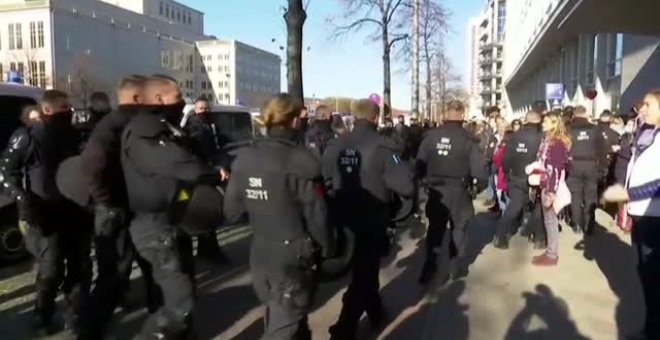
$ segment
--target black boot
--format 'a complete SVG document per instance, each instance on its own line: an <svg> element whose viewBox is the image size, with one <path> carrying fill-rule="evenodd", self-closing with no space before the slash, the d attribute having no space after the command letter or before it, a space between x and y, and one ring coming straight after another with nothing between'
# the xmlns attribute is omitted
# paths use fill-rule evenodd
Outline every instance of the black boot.
<svg viewBox="0 0 660 340"><path fill-rule="evenodd" d="M495 237L494 242L493 240L493 245L495 248L504 250L509 249L509 241L507 238L503 238Z"/></svg>

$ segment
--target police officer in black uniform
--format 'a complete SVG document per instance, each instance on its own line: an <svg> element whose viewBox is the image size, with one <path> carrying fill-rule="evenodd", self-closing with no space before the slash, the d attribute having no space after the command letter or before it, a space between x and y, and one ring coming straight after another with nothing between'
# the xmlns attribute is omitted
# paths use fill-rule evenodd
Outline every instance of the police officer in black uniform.
<svg viewBox="0 0 660 340"><path fill-rule="evenodd" d="M246 211L254 234L251 247L250 264L253 285L259 299L267 308L265 319L265 333L262 339L311 339L307 318L316 284L314 275L318 256L327 257L334 252L334 235L326 220L326 207L324 199L324 187L320 164L310 151L296 144L297 132L294 128L302 108L287 94L281 94L270 100L264 110L265 122L268 132L266 138L254 141L251 146L239 150L232 167L232 173L226 191L224 211L228 221L237 221Z"/></svg>
<svg viewBox="0 0 660 340"><path fill-rule="evenodd" d="M542 116L536 112L532 111L526 114L525 124L521 129L513 134L507 144L505 151L503 165L507 181L508 193L510 200L497 225L495 234L494 245L496 248L507 249L509 245L509 239L511 235L515 234L516 227L515 223L520 217L526 205L529 201L529 193L528 176L525 171L525 167L536 160L539 147L543 138L543 133L541 129Z"/></svg>
<svg viewBox="0 0 660 340"><path fill-rule="evenodd" d="M599 177L598 196L599 198L602 192L610 185L614 183L614 167L616 155L619 149L620 141L620 135L613 129L610 126L613 116L609 110L605 110L600 116L597 127L600 132L601 133L604 145L604 152L606 153L604 161L599 170L600 178Z"/></svg>
<svg viewBox="0 0 660 340"><path fill-rule="evenodd" d="M77 333L79 317L88 297L92 273L90 258L90 230L85 212L74 203L64 198L57 188L55 175L58 167L63 160L77 154L80 143L80 134L72 127L72 112L67 95L59 91L51 90L44 93L42 103L43 122L19 130L13 135L1 161L2 187L17 203L19 211L19 219L26 222L27 226L23 230L27 248L35 258L38 268L36 281L35 318L35 326L38 331L48 333L55 330L53 319L56 307L55 300L59 289L63 289L67 309L65 313L65 326L73 333Z"/></svg>
<svg viewBox="0 0 660 340"><path fill-rule="evenodd" d="M305 137L305 144L308 149L312 150L313 154L320 160L329 142L336 137L336 135L332 128L332 124L330 108L324 105L321 105L316 108L314 120L307 129Z"/></svg>
<svg viewBox="0 0 660 340"><path fill-rule="evenodd" d="M388 246L387 227L389 223L391 198L393 193L410 198L414 193L414 185L412 173L407 165L403 163L396 152L396 146L389 140L379 135L375 128L379 113L379 107L367 99L358 101L352 111L356 119L353 131L332 141L323 157L323 174L330 189L331 203L331 214L339 225L348 227L355 233L356 241L352 266L352 277L348 288L343 297L343 304L339 319L330 329L331 339L355 339L359 319L365 311L371 324L376 327L380 326L384 320L384 313L379 292L379 283L378 276L381 257L387 254Z"/></svg>
<svg viewBox="0 0 660 340"><path fill-rule="evenodd" d="M177 229L177 217L172 215L172 209L176 202L186 199L179 189L208 181L218 181L219 175L211 167L201 161L183 147L176 144L170 126L178 123L185 104L181 97L181 93L175 80L166 76L152 76L146 81L144 93L146 102L151 112L138 114L130 120L122 134L121 145L121 161L128 191L129 205L135 216L130 225L130 234L138 251L153 267L154 277L162 290L164 299L164 306L146 320L141 333L141 338L180 339L191 331L190 323L193 304L193 284L191 274L183 265L183 251L178 251L176 236L181 231Z"/></svg>
<svg viewBox="0 0 660 340"><path fill-rule="evenodd" d="M486 171L484 158L471 134L462 127L466 107L459 101L451 101L447 104L443 126L429 133L422 143L417 158L417 164L419 175L424 178L429 188L429 196L426 208L426 213L429 223L426 239L426 255L424 265L419 280L422 284L428 283L437 269L437 255L449 222L452 235L452 240L449 251L450 259L455 259L452 274L455 279L467 275L467 265L464 258L468 223L475 214L470 193L470 186L476 185L478 193L488 185L488 175ZM441 281L446 282L448 276Z"/></svg>
<svg viewBox="0 0 660 340"><path fill-rule="evenodd" d="M88 308L84 316L84 329L83 338L95 339L102 336L118 303L123 302L127 307L128 301L121 298L127 293L133 260L137 262L141 270L147 294L147 307L150 312L155 312L162 303L162 295L159 287L155 284L150 264L137 253L130 237L128 228L131 218L125 181L121 165L120 152L121 134L128 121L140 112L146 110L143 104L143 89L147 78L139 75L125 77L119 84L117 93L119 105L116 110L103 117L93 131L81 155L81 176L88 190L95 208L95 229L94 239L98 272Z"/></svg>
<svg viewBox="0 0 660 340"><path fill-rule="evenodd" d="M570 154L571 160L566 181L572 195L571 204L571 212L573 224L573 230L577 233L583 232L590 234L593 230L594 215L598 197L597 196L598 179L597 172L601 168L606 156L605 145L600 131L597 126L589 122L586 107L577 105L574 110L574 118L570 126L573 143Z"/></svg>
<svg viewBox="0 0 660 340"><path fill-rule="evenodd" d="M229 158L222 149L218 136L217 128L212 119L211 104L204 98L198 98L194 104L194 112L188 119L184 127L191 151L203 161L213 166L220 168L223 179L228 178L230 163ZM198 240L197 255L213 262L229 265L230 261L226 254L222 251L218 243L216 231L212 231L199 235ZM192 251L192 243L188 246ZM190 239L185 242L192 242Z"/></svg>

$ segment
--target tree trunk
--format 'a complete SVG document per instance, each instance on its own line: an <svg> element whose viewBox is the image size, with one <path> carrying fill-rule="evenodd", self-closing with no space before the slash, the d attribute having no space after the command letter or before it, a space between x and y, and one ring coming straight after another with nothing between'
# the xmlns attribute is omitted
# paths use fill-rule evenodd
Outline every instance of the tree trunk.
<svg viewBox="0 0 660 340"><path fill-rule="evenodd" d="M413 0L413 30L412 34L413 40L413 91L411 113L413 117L419 117L420 97L419 85L420 77L419 67L420 63L420 25L420 7L419 0Z"/></svg>
<svg viewBox="0 0 660 340"><path fill-rule="evenodd" d="M426 98L425 117L429 119L431 118L431 104L433 100L432 95L432 72L431 59L427 51L425 60L426 64L426 77L425 92Z"/></svg>
<svg viewBox="0 0 660 340"><path fill-rule="evenodd" d="M391 116L391 76L390 53L390 47L389 34L388 30L387 25L383 25L382 32L383 54L383 83L384 87L383 92L383 110L379 119L380 124L384 123L384 119ZM386 18L382 21L385 22Z"/></svg>
<svg viewBox="0 0 660 340"><path fill-rule="evenodd" d="M303 0L288 0L288 9L284 15L284 19L287 25L287 73L288 93L302 105L304 101L303 85L302 66L303 34L303 26L307 16L303 6Z"/></svg>

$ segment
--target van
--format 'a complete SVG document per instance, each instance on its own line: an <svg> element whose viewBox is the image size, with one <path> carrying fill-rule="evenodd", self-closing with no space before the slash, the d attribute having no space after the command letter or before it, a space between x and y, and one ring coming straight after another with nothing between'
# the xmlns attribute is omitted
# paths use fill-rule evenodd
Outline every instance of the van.
<svg viewBox="0 0 660 340"><path fill-rule="evenodd" d="M22 125L20 118L21 113L24 107L28 105L37 105L43 94L43 90L39 88L20 84L8 83L0 83L0 146L4 151L12 134L18 127ZM0 194L0 262L5 263L12 262L25 257L27 253L22 235L18 227L18 215L16 205L10 197Z"/></svg>
<svg viewBox="0 0 660 340"><path fill-rule="evenodd" d="M218 105L212 105L209 114L212 116L212 120L215 125L217 137L221 145L233 144L246 141L252 139L255 134L255 128L252 120L252 116L250 108L242 106ZM190 116L194 114L194 105L188 104L184 109L184 116L180 124L181 128L185 126Z"/></svg>

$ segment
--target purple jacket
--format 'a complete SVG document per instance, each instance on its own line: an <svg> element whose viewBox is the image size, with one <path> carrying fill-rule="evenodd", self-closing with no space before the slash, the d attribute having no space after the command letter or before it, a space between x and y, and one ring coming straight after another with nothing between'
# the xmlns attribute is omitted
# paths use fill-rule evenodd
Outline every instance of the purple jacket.
<svg viewBox="0 0 660 340"><path fill-rule="evenodd" d="M556 193L558 189L562 176L564 176L569 157L569 148L560 140L549 141L546 137L543 141L539 149L538 160L542 162L546 170L546 175L541 185L544 190L550 193Z"/></svg>

